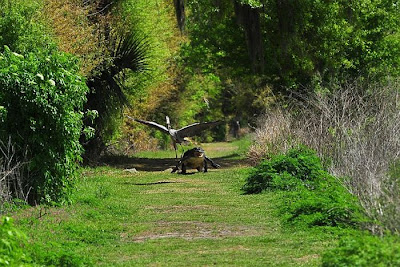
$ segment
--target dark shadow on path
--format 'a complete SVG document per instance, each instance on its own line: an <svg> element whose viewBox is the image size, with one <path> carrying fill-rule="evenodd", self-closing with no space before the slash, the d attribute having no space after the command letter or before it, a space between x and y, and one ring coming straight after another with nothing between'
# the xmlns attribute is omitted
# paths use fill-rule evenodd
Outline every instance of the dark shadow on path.
<svg viewBox="0 0 400 267"><path fill-rule="evenodd" d="M105 165L121 169L130 169L134 168L138 171L164 171L168 169L173 168L178 163L179 159L171 158L140 158L124 156L114 156L111 155L107 156L103 156L100 161L98 165ZM227 168L239 166L244 166L248 165L247 160L243 159L237 159L238 155L236 154L232 154L227 156L216 158L212 158L212 160L221 165L221 168ZM212 167L209 168L212 169Z"/></svg>
<svg viewBox="0 0 400 267"><path fill-rule="evenodd" d="M156 159L148 158L140 158L124 156L105 156L101 158L100 165L107 165L115 168L126 169L130 169L134 168L138 171L163 171L174 167L178 161L173 158L160 158Z"/></svg>

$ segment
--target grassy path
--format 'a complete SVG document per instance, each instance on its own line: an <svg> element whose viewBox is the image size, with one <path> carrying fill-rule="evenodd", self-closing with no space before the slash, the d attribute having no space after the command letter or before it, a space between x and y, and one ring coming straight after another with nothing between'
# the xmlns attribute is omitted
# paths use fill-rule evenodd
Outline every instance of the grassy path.
<svg viewBox="0 0 400 267"><path fill-rule="evenodd" d="M329 233L292 232L282 229L274 209L274 194L243 195L240 190L246 176L247 167L226 165L225 167L205 173L197 173L190 175L171 174L165 171L140 171L134 174L121 168L103 167L85 170L74 197L74 205L58 208L32 208L16 214L17 222L29 235L31 240L41 246L37 253L60 255L67 255L70 259L69 265L82 260L89 261L95 265L114 266L238 266L317 266L320 261L319 255L332 242ZM237 148L233 146L225 150L225 156L215 147L216 154L222 162ZM214 152L212 147L205 147L212 157Z"/></svg>

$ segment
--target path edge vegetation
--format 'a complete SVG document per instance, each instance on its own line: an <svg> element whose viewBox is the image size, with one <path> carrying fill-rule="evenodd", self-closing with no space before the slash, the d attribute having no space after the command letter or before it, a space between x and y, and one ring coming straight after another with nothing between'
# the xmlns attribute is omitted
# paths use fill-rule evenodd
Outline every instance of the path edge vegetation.
<svg viewBox="0 0 400 267"><path fill-rule="evenodd" d="M325 252L322 256L322 266L397 266L400 262L399 250L400 246L400 239L398 235L388 232L381 236L377 236L365 230L367 225L380 223L370 219L362 208L358 199L348 191L344 185L343 178L332 176L324 169L315 151L305 146L301 145L290 149L283 154L270 155L270 159L264 160L251 170L242 189L247 194L261 193L268 191L277 191L281 193L276 206L281 219L284 226L292 230L301 229L315 229L335 232L340 238L337 246Z"/></svg>

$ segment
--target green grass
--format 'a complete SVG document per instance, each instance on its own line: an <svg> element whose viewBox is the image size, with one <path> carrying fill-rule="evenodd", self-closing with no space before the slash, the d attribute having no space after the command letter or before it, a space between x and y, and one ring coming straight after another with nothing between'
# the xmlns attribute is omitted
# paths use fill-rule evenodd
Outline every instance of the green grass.
<svg viewBox="0 0 400 267"><path fill-rule="evenodd" d="M68 252L66 257L78 257L77 261L107 266L141 266L145 265L160 266L198 266L202 265L237 266L316 266L320 264L322 252L336 243L334 233L319 231L290 230L281 227L275 202L277 195L273 192L255 195L245 195L240 191L248 171L247 167L236 167L213 169L206 173L195 173L191 175L182 175L161 171L142 171L138 173L130 173L118 168L101 167L90 169L85 169L73 198L75 202L69 206L48 208L39 207L22 210L13 215L18 226L27 233L34 246L37 255L62 255ZM206 151L222 147L221 144L207 144ZM228 142L227 147L234 146Z"/></svg>
<svg viewBox="0 0 400 267"><path fill-rule="evenodd" d="M216 158L220 157L234 159L241 159L245 158L247 150L251 143L251 140L249 136L247 136L240 139L229 142L200 143L180 146L178 144L178 157L185 151L194 147L202 147L206 151L206 155L211 158ZM168 150L150 151L141 151L137 152L134 156L138 158L175 158L175 153L173 149Z"/></svg>

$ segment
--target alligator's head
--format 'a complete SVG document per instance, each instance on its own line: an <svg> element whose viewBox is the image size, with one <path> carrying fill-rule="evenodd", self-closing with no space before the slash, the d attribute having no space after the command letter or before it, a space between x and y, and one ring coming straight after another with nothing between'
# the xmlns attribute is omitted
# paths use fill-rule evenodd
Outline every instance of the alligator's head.
<svg viewBox="0 0 400 267"><path fill-rule="evenodd" d="M204 151L203 149L199 147L195 147L194 149L193 147L194 152L194 156L197 157L203 157L204 155Z"/></svg>

